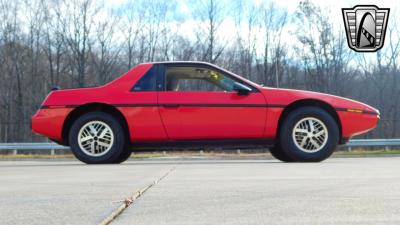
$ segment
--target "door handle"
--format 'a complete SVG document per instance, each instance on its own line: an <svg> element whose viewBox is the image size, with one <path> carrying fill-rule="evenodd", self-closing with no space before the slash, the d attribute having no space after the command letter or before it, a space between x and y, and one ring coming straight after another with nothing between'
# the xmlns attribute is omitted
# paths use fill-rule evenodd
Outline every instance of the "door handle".
<svg viewBox="0 0 400 225"><path fill-rule="evenodd" d="M163 107L169 108L173 108L181 106L178 104L163 104Z"/></svg>

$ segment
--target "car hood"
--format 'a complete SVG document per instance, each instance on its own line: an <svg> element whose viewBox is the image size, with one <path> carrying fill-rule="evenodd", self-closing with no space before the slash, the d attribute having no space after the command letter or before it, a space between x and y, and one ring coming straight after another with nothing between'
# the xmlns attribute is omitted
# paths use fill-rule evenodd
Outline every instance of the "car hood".
<svg viewBox="0 0 400 225"><path fill-rule="evenodd" d="M342 109L359 110L372 112L379 113L379 111L373 107L361 102L346 98L338 96L322 93L310 91L291 89L273 88L269 88L263 87L261 89L265 96L268 104L281 104L288 105L294 102L301 100L317 100L322 101L328 104L337 109Z"/></svg>

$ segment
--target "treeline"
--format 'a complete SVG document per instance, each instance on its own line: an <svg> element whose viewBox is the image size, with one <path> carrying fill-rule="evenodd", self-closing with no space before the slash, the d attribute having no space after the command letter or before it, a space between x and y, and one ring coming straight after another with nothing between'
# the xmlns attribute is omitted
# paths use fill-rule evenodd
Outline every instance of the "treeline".
<svg viewBox="0 0 400 225"><path fill-rule="evenodd" d="M43 139L32 134L29 126L30 118L53 86L65 88L94 86L106 83L141 62L179 60L197 60L211 62L266 86L314 90L356 99L372 105L381 110L382 121L378 128L366 136L373 138L388 138L399 137L400 86L398 65L399 59L399 29L396 23L395 15L391 15L384 49L376 53L362 54L353 52L348 48L343 27L334 24L324 10L309 1L300 2L295 13L290 14L284 9L268 1L264 3L253 3L244 0L228 1L206 0L188 0L184 2L176 0L132 0L117 6L110 3L91 0L0 0L0 142L27 141L37 141Z"/></svg>

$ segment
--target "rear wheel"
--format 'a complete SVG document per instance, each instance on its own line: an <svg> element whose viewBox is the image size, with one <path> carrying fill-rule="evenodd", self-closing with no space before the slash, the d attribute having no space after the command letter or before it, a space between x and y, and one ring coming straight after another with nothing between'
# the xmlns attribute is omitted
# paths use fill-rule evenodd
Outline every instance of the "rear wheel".
<svg viewBox="0 0 400 225"><path fill-rule="evenodd" d="M280 130L279 141L283 152L289 157L298 162L319 162L329 157L333 152L339 141L339 131L337 123L329 113L322 109L317 107L303 107L291 112L285 119Z"/></svg>
<svg viewBox="0 0 400 225"><path fill-rule="evenodd" d="M90 164L111 163L117 162L123 155L125 146L125 137L123 129L120 124L119 121L110 115L102 112L90 112L78 118L73 124L69 132L69 141L72 152L80 161Z"/></svg>

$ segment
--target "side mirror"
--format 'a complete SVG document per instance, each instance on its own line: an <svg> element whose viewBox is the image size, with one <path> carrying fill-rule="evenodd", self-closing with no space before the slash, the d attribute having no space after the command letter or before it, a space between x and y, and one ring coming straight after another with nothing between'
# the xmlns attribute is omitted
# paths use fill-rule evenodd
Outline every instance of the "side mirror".
<svg viewBox="0 0 400 225"><path fill-rule="evenodd" d="M253 90L247 86L237 82L236 81L233 87L233 90L237 92L238 95L243 96L247 95Z"/></svg>

